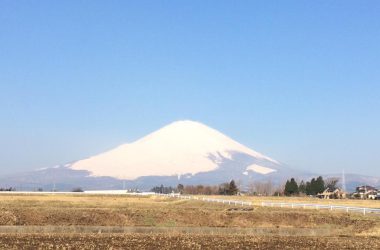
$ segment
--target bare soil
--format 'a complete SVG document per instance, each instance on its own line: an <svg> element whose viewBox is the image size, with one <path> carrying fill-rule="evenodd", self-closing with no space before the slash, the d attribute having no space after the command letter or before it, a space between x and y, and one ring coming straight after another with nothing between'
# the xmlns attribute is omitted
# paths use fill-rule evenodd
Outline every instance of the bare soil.
<svg viewBox="0 0 380 250"><path fill-rule="evenodd" d="M327 237L323 238L315 237L264 237L244 235L235 235L231 236L221 235L190 235L182 234L174 235L152 234L121 234L109 235L87 234L65 235L46 234L34 235L0 235L0 244L2 249L102 249L380 249L380 237Z"/></svg>

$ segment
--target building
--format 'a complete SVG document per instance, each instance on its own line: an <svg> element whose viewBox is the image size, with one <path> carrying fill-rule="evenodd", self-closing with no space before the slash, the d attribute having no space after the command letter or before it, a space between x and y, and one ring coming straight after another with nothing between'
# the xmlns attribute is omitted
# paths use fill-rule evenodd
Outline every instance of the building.
<svg viewBox="0 0 380 250"><path fill-rule="evenodd" d="M378 199L379 191L379 190L371 186L365 185L364 186L360 186L356 188L356 193L355 191L352 195L353 198L368 199L374 199L372 200Z"/></svg>
<svg viewBox="0 0 380 250"><path fill-rule="evenodd" d="M328 188L323 191L325 192L319 193L317 195L317 197L323 199L342 199L346 198L346 193L340 189L338 188L337 188L334 190Z"/></svg>

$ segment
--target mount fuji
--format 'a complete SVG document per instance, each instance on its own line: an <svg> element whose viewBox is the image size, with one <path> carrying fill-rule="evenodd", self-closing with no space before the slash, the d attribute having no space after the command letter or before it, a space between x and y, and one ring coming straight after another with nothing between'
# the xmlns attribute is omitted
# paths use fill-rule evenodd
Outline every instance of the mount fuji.
<svg viewBox="0 0 380 250"><path fill-rule="evenodd" d="M191 121L180 121L171 124L133 143L122 145L110 151L76 162L69 167L74 170L85 170L90 172L92 176L109 176L120 179L135 180L144 176L177 176L179 180L183 176L190 178L200 173L203 173L220 170L220 165L227 161L234 161L235 156L239 154L243 154L253 159L250 165L240 163L236 165L247 165L242 173L254 172L265 175L277 171L276 168L280 165L277 161L252 150L242 145L219 132L200 123Z"/></svg>
<svg viewBox="0 0 380 250"><path fill-rule="evenodd" d="M0 181L7 186L30 190L41 188L47 190L55 188L62 190L69 190L75 187L81 187L85 189L106 189L135 188L146 190L158 185L175 186L180 183L186 185L191 184L195 185L200 184L213 185L229 181L233 179L247 185L254 181L270 180L276 185L291 177L295 177L299 179L306 179L316 175L303 171L295 170L269 157L255 151L237 142L216 130L198 122L190 121L177 121L162 128L132 143L121 145L109 151L81 160L71 163L33 171L8 177Z"/></svg>

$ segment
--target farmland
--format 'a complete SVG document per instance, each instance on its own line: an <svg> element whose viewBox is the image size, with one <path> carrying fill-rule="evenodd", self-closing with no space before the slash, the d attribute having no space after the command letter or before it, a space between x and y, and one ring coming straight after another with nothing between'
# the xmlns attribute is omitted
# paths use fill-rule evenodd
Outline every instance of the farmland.
<svg viewBox="0 0 380 250"><path fill-rule="evenodd" d="M364 216L360 214L306 209L275 208L257 206L249 207L238 207L215 203L150 196L145 197L102 195L8 195L0 195L0 245L4 248L18 248L25 245L46 248L85 248L89 249L113 247L118 248L186 248L190 249L211 248L253 248L257 247L271 249L283 246L290 248L324 248L328 249L349 248L375 249L380 247L380 216L372 215ZM347 201L350 205L376 207L378 201ZM274 198L239 197L241 199L252 201L258 206L262 200L270 200ZM297 202L310 202L309 198L297 198ZM280 201L295 202L293 198L285 199ZM281 198L275 198L277 202Z"/></svg>

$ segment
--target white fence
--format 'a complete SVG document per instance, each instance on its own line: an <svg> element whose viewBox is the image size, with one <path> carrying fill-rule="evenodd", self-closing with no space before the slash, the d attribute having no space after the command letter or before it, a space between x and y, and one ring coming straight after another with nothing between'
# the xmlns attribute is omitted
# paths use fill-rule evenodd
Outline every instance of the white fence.
<svg viewBox="0 0 380 250"><path fill-rule="evenodd" d="M187 200L195 200L207 202L221 203L224 204L239 206L251 206L254 204L251 202L240 201L234 200L229 200L210 198L202 197L190 196L186 196L178 194L162 194L156 193L157 196L162 196L166 197L182 199Z"/></svg>
<svg viewBox="0 0 380 250"><path fill-rule="evenodd" d="M374 208L357 207L347 206L333 205L313 204L295 203L273 202L262 202L260 206L267 207L271 207L294 208L305 208L303 209L309 208L318 210L319 209L324 209L332 211L336 210L348 212L356 212L361 213L364 215L371 213L372 214L376 214L380 215L380 209ZM219 203L238 206L253 206L253 203L251 202L232 200L228 200L211 198L192 196L188 196L177 194L163 194L157 193L154 195L172 198L176 198L186 200L197 200L201 201Z"/></svg>
<svg viewBox="0 0 380 250"><path fill-rule="evenodd" d="M380 209L373 208L357 207L346 206L334 205L312 204L294 203L289 203L269 202L263 202L262 201L261 206L273 207L302 208L307 209L305 208L320 209L326 209L331 211L336 210L344 211L348 213L349 212L357 212L361 213L365 215L369 213L378 214L380 215Z"/></svg>
<svg viewBox="0 0 380 250"><path fill-rule="evenodd" d="M211 198L192 196L187 196L174 193L170 194L162 194L150 192L136 193L129 193L124 190L101 190L99 191L73 192L21 192L17 191L7 192L1 192L1 194L14 194L37 195L41 194L56 195L101 195L127 195L144 196L155 195L159 196L175 198L187 200L197 200L206 202L219 203L237 206L253 206L253 202L242 201L234 200L228 200ZM324 209L332 211L336 210L348 212L356 212L364 214L375 214L380 215L380 208L372 208L358 207L335 205L312 204L296 203L274 202L262 202L260 206L267 207L272 207L295 208L299 208Z"/></svg>

